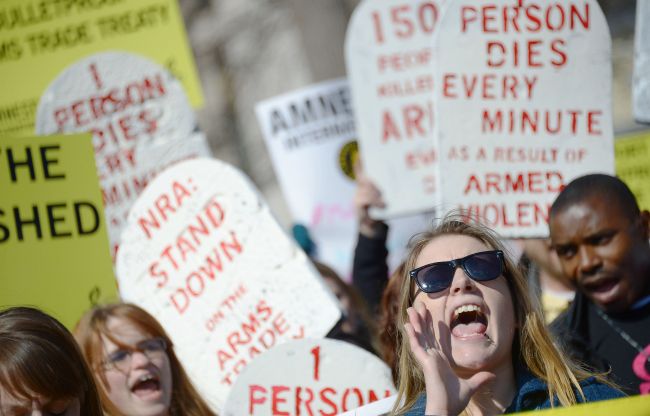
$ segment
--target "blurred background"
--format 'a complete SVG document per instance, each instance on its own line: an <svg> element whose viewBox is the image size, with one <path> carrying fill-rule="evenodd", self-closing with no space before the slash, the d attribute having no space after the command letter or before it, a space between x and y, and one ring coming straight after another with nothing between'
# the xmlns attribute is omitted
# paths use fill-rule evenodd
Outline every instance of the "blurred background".
<svg viewBox="0 0 650 416"><path fill-rule="evenodd" d="M215 157L233 164L246 172L265 195L274 213L285 227L289 225L290 215L282 196L254 112L256 102L317 82L346 76L344 57L344 41L348 20L359 0L179 0L189 39L196 60L206 104L198 113L199 123L207 137ZM617 134L630 131L639 127L633 120L631 94L633 62L633 44L636 0L599 0L606 17L612 37L614 127Z"/></svg>

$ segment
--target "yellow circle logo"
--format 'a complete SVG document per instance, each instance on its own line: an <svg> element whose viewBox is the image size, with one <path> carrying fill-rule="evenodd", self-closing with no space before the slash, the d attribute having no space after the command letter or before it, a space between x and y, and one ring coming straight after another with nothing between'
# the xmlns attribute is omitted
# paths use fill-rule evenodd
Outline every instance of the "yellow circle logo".
<svg viewBox="0 0 650 416"><path fill-rule="evenodd" d="M358 144L356 139L345 144L341 149L339 153L339 162L342 172L349 178L353 180L355 179L354 168L356 162L358 158Z"/></svg>

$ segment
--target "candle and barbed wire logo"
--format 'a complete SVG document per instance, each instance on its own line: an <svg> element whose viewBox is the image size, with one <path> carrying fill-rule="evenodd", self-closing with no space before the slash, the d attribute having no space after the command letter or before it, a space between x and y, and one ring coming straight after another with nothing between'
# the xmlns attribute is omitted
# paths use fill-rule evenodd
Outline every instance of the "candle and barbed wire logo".
<svg viewBox="0 0 650 416"><path fill-rule="evenodd" d="M352 140L343 145L339 153L339 164L344 175L352 180L355 180L354 167L357 162L359 153L358 148L358 144L356 140Z"/></svg>

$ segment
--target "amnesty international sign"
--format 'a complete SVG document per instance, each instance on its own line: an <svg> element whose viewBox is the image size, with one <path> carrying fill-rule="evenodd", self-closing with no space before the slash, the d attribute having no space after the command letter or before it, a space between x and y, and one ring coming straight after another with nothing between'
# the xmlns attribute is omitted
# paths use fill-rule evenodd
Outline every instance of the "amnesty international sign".
<svg viewBox="0 0 650 416"><path fill-rule="evenodd" d="M191 103L195 107L201 106L203 100L195 67L176 0L95 0L91 1L69 0L1 0L0 5L0 91L0 133L15 135L32 134L36 109L41 94L51 81L67 66L85 56L107 50L121 50L143 55L166 67L182 82Z"/></svg>
<svg viewBox="0 0 650 416"><path fill-rule="evenodd" d="M116 300L116 285L113 273L100 192L90 134L69 136L54 136L30 138L0 138L0 308L18 305L31 305L39 307L54 315L70 328L93 302Z"/></svg>

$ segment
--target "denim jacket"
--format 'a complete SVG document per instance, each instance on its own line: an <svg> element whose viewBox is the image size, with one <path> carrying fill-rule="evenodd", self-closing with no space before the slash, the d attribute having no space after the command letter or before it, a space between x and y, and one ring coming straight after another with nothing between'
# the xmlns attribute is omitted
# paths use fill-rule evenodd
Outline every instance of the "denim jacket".
<svg viewBox="0 0 650 416"><path fill-rule="evenodd" d="M551 402L548 396L547 387L546 383L540 379L535 377L527 369L521 368L515 371L518 389L516 394L510 406L505 410L504 414L514 413L533 410L547 409L551 407ZM591 402L624 397L625 395L620 391L599 382L595 378L591 377L583 380L580 384L587 402ZM418 398L413 407L403 415L410 416L421 416L425 414L426 400L426 396L423 392ZM554 406L560 406L559 401L555 397L554 402ZM576 394L579 403L583 402L580 395Z"/></svg>

